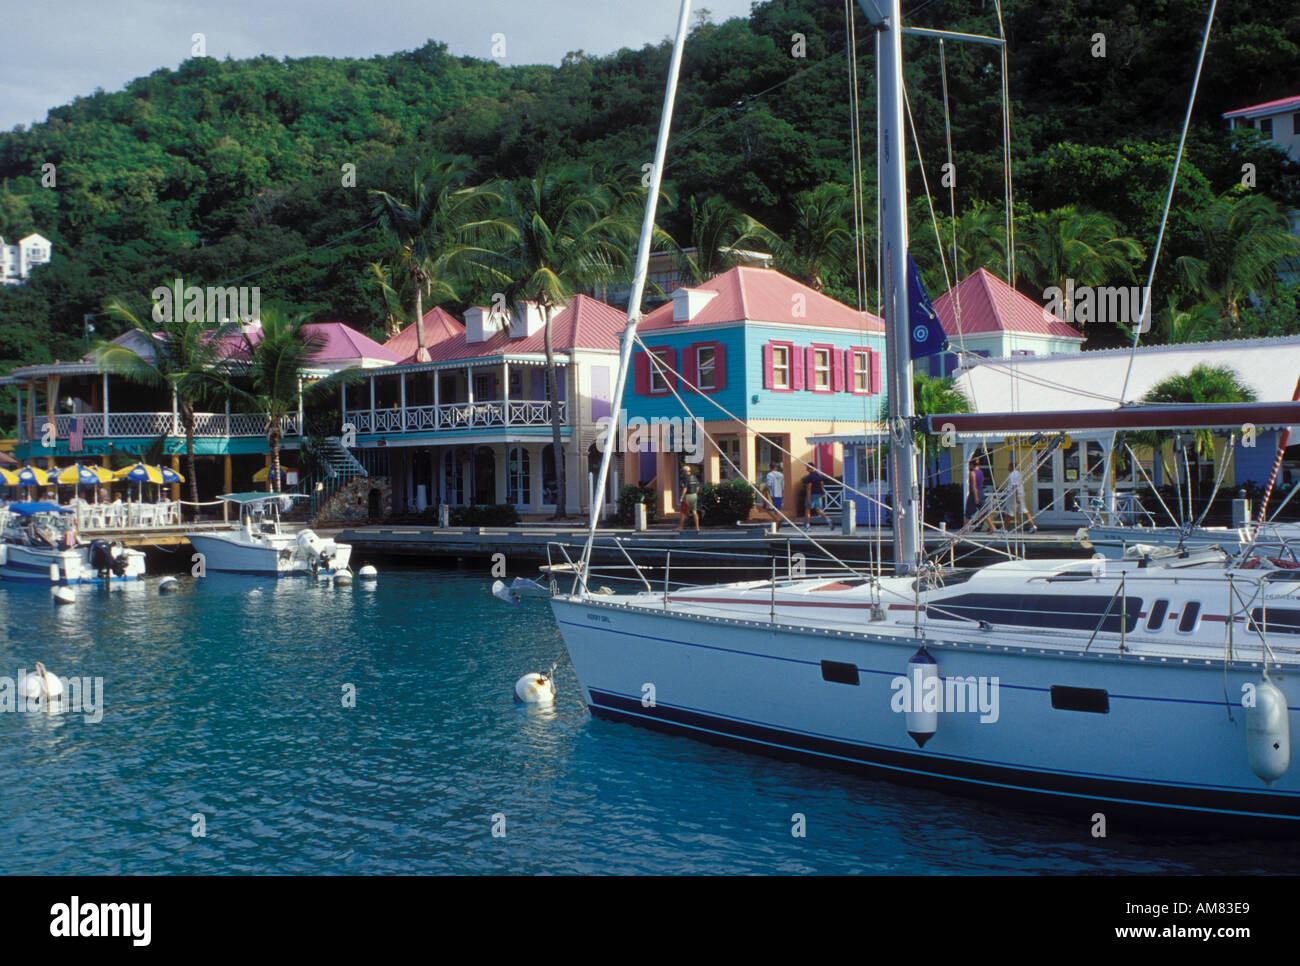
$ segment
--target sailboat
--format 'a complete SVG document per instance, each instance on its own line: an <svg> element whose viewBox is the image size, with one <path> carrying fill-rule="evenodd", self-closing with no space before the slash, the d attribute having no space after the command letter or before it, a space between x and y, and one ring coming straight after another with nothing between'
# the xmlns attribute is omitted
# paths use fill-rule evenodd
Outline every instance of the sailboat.
<svg viewBox="0 0 1300 966"><path fill-rule="evenodd" d="M550 605L592 715L805 762L1047 808L1083 823L1117 813L1225 824L1263 824L1300 832L1300 769L1291 769L1289 740L1300 695L1300 572L1259 557L1232 557L1222 551L1120 560L1014 560L964 572L945 572L923 561L912 418L900 0L859 0L878 36L880 175L884 196L881 258L886 287L895 573L776 578L697 587L608 592L589 571L595 510L583 556L558 568ZM678 28L615 392L621 398L633 345L689 0ZM1283 405L1280 424L1300 421L1300 404ZM606 451L596 487L604 487L610 456ZM1142 418L1126 407L1122 419Z"/></svg>

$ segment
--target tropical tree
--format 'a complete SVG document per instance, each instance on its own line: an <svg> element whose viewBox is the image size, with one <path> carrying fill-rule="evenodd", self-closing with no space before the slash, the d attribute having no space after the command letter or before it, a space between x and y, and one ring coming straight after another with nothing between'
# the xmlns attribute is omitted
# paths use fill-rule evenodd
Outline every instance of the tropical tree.
<svg viewBox="0 0 1300 966"><path fill-rule="evenodd" d="M679 271L694 284L699 284L734 267L741 252L750 247L773 249L778 243L776 236L757 220L745 214L720 196L712 196L701 202L693 195L688 202L691 225L690 250L674 243Z"/></svg>
<svg viewBox="0 0 1300 966"><path fill-rule="evenodd" d="M956 220L955 227L958 261L955 268L957 280L982 267L1002 279L1008 278L1005 211L983 201L976 201L971 208L961 213ZM951 233L943 237L945 246L951 245ZM954 229L950 222L950 232Z"/></svg>
<svg viewBox="0 0 1300 966"><path fill-rule="evenodd" d="M238 343L239 323L229 321L210 329L203 314L174 310L142 322L121 300L112 299L105 303L105 313L127 323L138 336L135 342L119 340L102 344L95 350L94 358L105 370L146 386L171 391L185 436L186 478L193 515L197 514L198 496L194 446L195 413L206 402L227 397L231 391L229 379L229 353ZM132 344L143 347L143 354L132 348Z"/></svg>
<svg viewBox="0 0 1300 966"><path fill-rule="evenodd" d="M1093 286L1105 284L1118 279L1133 280L1135 264L1143 258L1143 248L1134 238L1120 236L1119 222L1107 215L1067 206L1046 212L1036 212L1020 230L1017 240L1017 272L1030 283L1045 290L1054 286L1065 294L1070 280L1077 286ZM1063 298L1064 319L1073 318L1069 298Z"/></svg>
<svg viewBox="0 0 1300 966"><path fill-rule="evenodd" d="M1173 375L1160 382L1145 394L1142 401L1152 404L1226 404L1250 402L1256 400L1256 394L1231 367L1199 364L1186 373ZM1168 478L1177 478L1178 474L1170 471L1168 464L1164 464L1163 446L1171 438L1181 441L1185 451L1195 457L1190 464L1194 493L1201 493L1200 463L1207 456L1212 464L1214 455L1212 430L1204 429L1191 434L1172 435L1151 431L1132 434L1132 440L1151 447L1154 453L1159 453ZM1216 494L1218 481L1216 473Z"/></svg>
<svg viewBox="0 0 1300 966"><path fill-rule="evenodd" d="M306 315L289 316L276 308L263 310L259 339L255 328L242 333L243 362L238 371L242 377L232 391L251 408L268 416L267 437L271 461L268 483L269 491L278 491L281 473L280 451L286 421L300 406L307 407L329 400L338 391L338 387L361 376L360 367L352 367L324 378L312 380L303 377L311 359L323 346L323 337L308 328Z"/></svg>
<svg viewBox="0 0 1300 966"><path fill-rule="evenodd" d="M393 260L413 291L417 344L416 361L430 360L425 340L423 322L425 295L437 301L456 298L456 278L491 254L481 244L509 233L509 227L491 216L490 208L501 200L494 188L469 185L471 170L468 158L433 156L414 169L405 197L398 198L382 190L371 190L377 200L374 212L395 250ZM371 266L391 307L395 291L381 267Z"/></svg>
<svg viewBox="0 0 1300 966"><path fill-rule="evenodd" d="M1281 207L1265 196L1235 189L1220 196L1202 212L1198 225L1204 256L1181 256L1175 262L1182 281L1236 331L1241 326L1241 304L1257 292L1271 294L1281 287L1278 271L1288 262L1300 259L1300 239L1290 233L1288 220Z"/></svg>
<svg viewBox="0 0 1300 966"><path fill-rule="evenodd" d="M957 388L952 377L934 377L915 369L913 375L913 402L915 415L919 417L953 413L968 413L972 411L970 400L961 389ZM927 465L927 476L932 479L937 477L939 462L944 447L942 434L932 433L918 433L917 438L924 440ZM887 398L882 405L881 421L889 420L889 403Z"/></svg>
<svg viewBox="0 0 1300 966"><path fill-rule="evenodd" d="M624 214L624 209L606 185L596 183L589 168L568 166L546 169L531 178L509 184L503 193L503 217L511 229L484 277L498 285L514 320L527 301L535 304L542 314L546 368L546 390L550 413L557 498L555 518L563 517L567 498L561 438L561 421L557 390L558 375L553 346L553 319L577 291L616 279L626 263L626 251L633 232Z"/></svg>
<svg viewBox="0 0 1300 966"><path fill-rule="evenodd" d="M778 256L782 270L820 292L824 287L824 273L843 274L853 256L853 210L845 186L829 183L798 193L794 203L794 220L787 237L778 241Z"/></svg>

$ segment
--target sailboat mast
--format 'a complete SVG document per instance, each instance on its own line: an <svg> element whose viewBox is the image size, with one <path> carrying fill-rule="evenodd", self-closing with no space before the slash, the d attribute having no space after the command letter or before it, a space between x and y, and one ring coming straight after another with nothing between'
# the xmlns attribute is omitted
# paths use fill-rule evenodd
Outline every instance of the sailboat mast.
<svg viewBox="0 0 1300 966"><path fill-rule="evenodd" d="M902 53L901 0L858 0L863 11L877 28L878 161L882 209L881 265L886 329L887 384L890 438L889 473L894 512L893 517L895 570L900 573L916 572L920 563L920 513L914 449L911 344L908 292L908 239Z"/></svg>
<svg viewBox="0 0 1300 966"><path fill-rule="evenodd" d="M622 338L619 365L614 386L612 420L607 431L590 510L589 527L579 569L579 578L585 594L589 561L609 473L612 456L618 449L620 413L637 327L641 317L641 303L647 276L656 215L682 57L687 34L691 0L682 0L676 34L665 92L653 166L651 172L627 313L627 322Z"/></svg>

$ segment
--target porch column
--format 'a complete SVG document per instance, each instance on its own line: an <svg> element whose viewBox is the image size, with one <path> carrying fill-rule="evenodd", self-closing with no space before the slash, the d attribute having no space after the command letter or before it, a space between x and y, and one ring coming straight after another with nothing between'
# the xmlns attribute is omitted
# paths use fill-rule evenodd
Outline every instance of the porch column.
<svg viewBox="0 0 1300 966"><path fill-rule="evenodd" d="M20 440L25 437L30 438L30 434L25 433L23 398L23 386L16 386L16 398L17 402L16 415L16 424Z"/></svg>
<svg viewBox="0 0 1300 966"><path fill-rule="evenodd" d="M740 441L740 455L739 466L745 478L750 481L760 479L763 474L756 471L756 435L752 432L747 430L742 433ZM790 480L789 468L784 465L790 460L786 456L783 460L783 469L787 480Z"/></svg>
<svg viewBox="0 0 1300 966"><path fill-rule="evenodd" d="M430 376L433 383L434 429L440 429L442 425L442 417L440 407L439 387L440 377L439 379L440 371L436 369L431 371Z"/></svg>
<svg viewBox="0 0 1300 966"><path fill-rule="evenodd" d="M109 404L109 374L106 372L102 374L102 412L106 415L105 426L105 435L108 435L107 430L107 415L110 411Z"/></svg>
<svg viewBox="0 0 1300 966"><path fill-rule="evenodd" d="M720 452L715 442L705 443L702 433L698 440L703 443L704 457L700 468L703 472L703 482L717 484L721 482L721 462Z"/></svg>
<svg viewBox="0 0 1300 966"><path fill-rule="evenodd" d="M502 445L500 452L494 454L496 466L495 479L495 503L502 504L506 502L508 463L508 455L511 444L506 440Z"/></svg>
<svg viewBox="0 0 1300 966"><path fill-rule="evenodd" d="M180 483L172 483L170 486L170 499L177 502L180 498ZM181 468L180 454L173 454L171 457L171 469L179 475Z"/></svg>
<svg viewBox="0 0 1300 966"><path fill-rule="evenodd" d="M297 413L298 431L297 435L302 436L304 431L304 409L302 387L303 389L303 380L300 375L297 380Z"/></svg>
<svg viewBox="0 0 1300 966"><path fill-rule="evenodd" d="M179 434L179 427L178 404L177 393L173 389L172 396L172 431L171 435L175 436Z"/></svg>
<svg viewBox="0 0 1300 966"><path fill-rule="evenodd" d="M231 493L233 490L233 467L231 454L225 454L223 462L223 484L225 493Z"/></svg>
<svg viewBox="0 0 1300 966"><path fill-rule="evenodd" d="M407 429L406 417L406 373L399 373L399 397L400 425L403 432Z"/></svg>
<svg viewBox="0 0 1300 966"><path fill-rule="evenodd" d="M372 413L373 413L376 407L375 404L375 379L373 375L369 378L369 407ZM377 427L372 426L372 430Z"/></svg>
<svg viewBox="0 0 1300 966"><path fill-rule="evenodd" d="M509 395L509 369L508 364L503 357L502 368L502 384L500 396L502 401L503 413L503 423L508 427L511 423L510 418Z"/></svg>

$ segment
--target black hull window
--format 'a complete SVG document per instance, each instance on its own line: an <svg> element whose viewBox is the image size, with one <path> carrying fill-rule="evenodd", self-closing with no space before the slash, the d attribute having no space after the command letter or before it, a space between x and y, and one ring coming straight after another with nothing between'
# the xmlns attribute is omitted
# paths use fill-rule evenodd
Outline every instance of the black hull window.
<svg viewBox="0 0 1300 966"><path fill-rule="evenodd" d="M1257 608L1252 609L1250 620L1250 630L1268 633L1300 634L1300 610L1293 610L1274 608Z"/></svg>
<svg viewBox="0 0 1300 966"><path fill-rule="evenodd" d="M927 616L937 619L962 619L1014 626L1031 626L1090 631L1100 626L1102 631L1117 633L1134 631L1144 601L1135 597L1120 598L1109 596L1010 594L962 594L926 606Z"/></svg>

